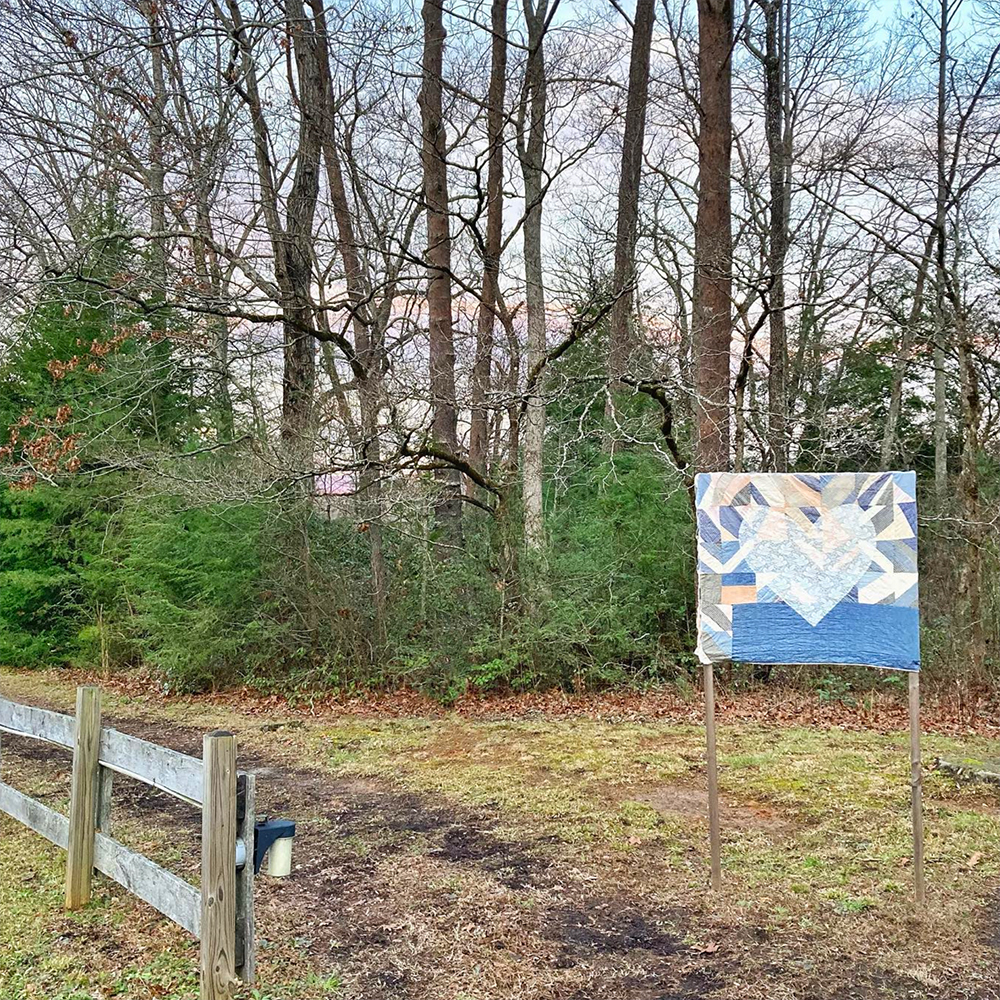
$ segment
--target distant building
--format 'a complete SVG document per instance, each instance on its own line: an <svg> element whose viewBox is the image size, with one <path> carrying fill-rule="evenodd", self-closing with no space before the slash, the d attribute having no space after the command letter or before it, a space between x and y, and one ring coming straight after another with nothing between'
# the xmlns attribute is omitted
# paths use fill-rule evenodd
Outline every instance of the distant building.
<svg viewBox="0 0 1000 1000"><path fill-rule="evenodd" d="M330 472L314 475L312 494L314 504L318 512L328 519L349 515L353 513L353 499L356 493L356 474L352 472Z"/></svg>

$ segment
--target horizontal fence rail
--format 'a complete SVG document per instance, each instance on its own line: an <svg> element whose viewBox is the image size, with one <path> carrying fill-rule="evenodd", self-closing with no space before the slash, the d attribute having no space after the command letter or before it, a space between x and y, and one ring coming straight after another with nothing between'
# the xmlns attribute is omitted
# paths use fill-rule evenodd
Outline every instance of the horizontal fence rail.
<svg viewBox="0 0 1000 1000"><path fill-rule="evenodd" d="M99 763L115 772L137 780L174 796L194 806L201 806L203 797L202 762L198 759L109 728L101 728ZM37 739L68 749L74 749L74 717L0 699L0 730L24 737Z"/></svg>
<svg viewBox="0 0 1000 1000"><path fill-rule="evenodd" d="M68 848L69 832L69 821L66 816L35 800L10 786L0 782L0 810L9 815L64 850Z"/></svg>
<svg viewBox="0 0 1000 1000"><path fill-rule="evenodd" d="M95 839L95 867L100 871L149 904L197 938L201 935L201 893L195 886L107 836L97 832Z"/></svg>
<svg viewBox="0 0 1000 1000"><path fill-rule="evenodd" d="M72 910L90 898L90 870L98 870L202 941L201 1000L223 998L237 979L252 983L255 969L253 896L254 776L240 774L242 812L237 813L237 775L234 765L207 771L202 760L100 725L99 695L95 688L78 689L77 718L0 698L0 732L45 742L73 752L73 777L69 817L0 781L0 810L68 852L66 904ZM202 882L209 872L211 890L200 889L109 836L112 773L134 779L202 810ZM235 737L217 732L204 738L206 759L218 749L235 762ZM236 837L241 838L243 865L238 872L235 863Z"/></svg>
<svg viewBox="0 0 1000 1000"><path fill-rule="evenodd" d="M69 749L74 747L75 722L74 717L13 702L0 698L0 730L27 737L37 739Z"/></svg>
<svg viewBox="0 0 1000 1000"><path fill-rule="evenodd" d="M203 770L202 761L162 746L106 728L101 733L99 760L101 765L125 776L135 779L178 798L194 806L201 806L203 798Z"/></svg>
<svg viewBox="0 0 1000 1000"><path fill-rule="evenodd" d="M200 892L194 886L110 837L97 832L95 836L95 850L94 867L143 900L196 937L200 936ZM0 782L0 811L4 812L64 850L69 846L69 818L6 784Z"/></svg>

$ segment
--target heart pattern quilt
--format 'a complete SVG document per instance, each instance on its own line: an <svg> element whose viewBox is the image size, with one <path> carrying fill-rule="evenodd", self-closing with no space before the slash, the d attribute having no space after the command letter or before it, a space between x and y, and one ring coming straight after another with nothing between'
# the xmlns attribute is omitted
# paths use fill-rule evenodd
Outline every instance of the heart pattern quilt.
<svg viewBox="0 0 1000 1000"><path fill-rule="evenodd" d="M915 475L911 472L804 474L750 473L709 473L696 476L698 539L698 657L703 663L730 660L759 663L847 663L908 670L919 670L919 633Z"/></svg>

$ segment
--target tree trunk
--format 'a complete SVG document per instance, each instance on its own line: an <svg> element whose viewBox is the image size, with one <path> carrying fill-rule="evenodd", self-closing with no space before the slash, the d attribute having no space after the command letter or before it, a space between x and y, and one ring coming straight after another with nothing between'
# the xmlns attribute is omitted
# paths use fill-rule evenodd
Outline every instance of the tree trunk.
<svg viewBox="0 0 1000 1000"><path fill-rule="evenodd" d="M507 60L507 0L492 0L492 54L487 119L488 158L486 231L483 258L484 273L477 329L476 354L472 377L472 406L469 453L470 464L485 471L487 460L489 410L486 404L492 377L495 312L499 291L499 275L503 219L503 154Z"/></svg>
<svg viewBox="0 0 1000 1000"><path fill-rule="evenodd" d="M614 391L616 381L631 368L636 345L633 318L636 276L635 254L643 154L645 121L647 113L651 42L655 18L655 0L637 0L634 23L618 199L618 210L613 285L614 302L612 307L610 324L609 373Z"/></svg>
<svg viewBox="0 0 1000 1000"><path fill-rule="evenodd" d="M743 472L745 463L746 433L746 386L749 379L749 368L746 368L746 378L737 379L734 388L734 414L733 457L732 468L734 472Z"/></svg>
<svg viewBox="0 0 1000 1000"><path fill-rule="evenodd" d="M164 40L156 3L150 3L144 8L150 27L149 43L153 92L149 120L149 167L147 175L150 192L151 268L152 302L163 307L167 298L167 256L165 240L166 222L166 174L164 154L167 96L164 57ZM149 395L149 400L153 435L159 438L159 404L162 393L154 390ZM167 325L165 312L153 312L152 329L160 334L165 332ZM170 349L166 343L161 342L153 347L154 355Z"/></svg>
<svg viewBox="0 0 1000 1000"><path fill-rule="evenodd" d="M150 138L148 179L150 188L150 215L152 238L151 266L155 300L162 303L166 297L166 251L163 235L166 229L166 211L164 145L165 116L167 97L164 69L164 57L162 33L155 3L148 3L146 10L150 25L150 50L153 96L150 112Z"/></svg>
<svg viewBox="0 0 1000 1000"><path fill-rule="evenodd" d="M896 437L902 403L902 390L913 346L923 309L924 290L928 272L929 259L933 248L934 236L933 231L925 241L924 254L917 272L910 313L903 331L899 351L894 363L889 405L880 450L880 467L885 471L892 464L897 441Z"/></svg>
<svg viewBox="0 0 1000 1000"><path fill-rule="evenodd" d="M735 472L745 471L746 429L747 425L746 402L746 390L752 374L753 364L753 346L755 338L761 324L752 327L748 321L749 299L744 307L736 306L743 333L743 347L741 353L740 362L734 384L733 430L732 467Z"/></svg>
<svg viewBox="0 0 1000 1000"><path fill-rule="evenodd" d="M524 182L525 197L524 248L527 326L527 371L531 373L542 360L546 349L546 323L542 260L542 214L547 88L543 43L549 0L523 0L528 39L527 65L521 103L518 148ZM528 549L537 553L543 552L545 539L542 500L544 430L546 417L541 378L531 387L522 428L523 450L522 479L525 541Z"/></svg>
<svg viewBox="0 0 1000 1000"><path fill-rule="evenodd" d="M379 648L385 642L385 614L388 595L388 576L381 531L383 510L381 482L381 443L379 435L379 415L383 394L384 346L368 304L373 292L359 252L354 223L340 159L333 109L335 104L329 58L329 38L322 6L317 3L314 7L323 42L320 55L324 94L326 99L322 145L330 197L337 233L337 243L344 269L345 282L351 303L351 319L357 363L355 367L360 415L359 439L352 442L360 460L358 491L369 544L372 594Z"/></svg>
<svg viewBox="0 0 1000 1000"><path fill-rule="evenodd" d="M945 307L946 293L946 219L947 197L946 148L947 76L949 8L948 0L940 0L939 13L939 30L936 157L937 175L935 218L936 251L934 373L934 444L935 496L940 506L947 500L947 453L948 437L945 359L947 332Z"/></svg>
<svg viewBox="0 0 1000 1000"><path fill-rule="evenodd" d="M192 153L191 175L196 179L195 230L191 242L191 250L196 272L201 286L210 290L213 303L222 303L225 293L225 283L215 246L210 204L210 183L199 150L195 149ZM230 389L229 362L230 330L228 320L222 315L210 315L207 319L210 342L212 381L213 415L218 435L221 440L231 440L235 433L233 405Z"/></svg>
<svg viewBox="0 0 1000 1000"><path fill-rule="evenodd" d="M287 202L285 225L280 220L276 170L271 158L272 144L257 83L257 67L238 0L228 0L232 34L241 54L242 97L250 111L260 204L271 244L282 319L284 362L283 370L281 435L293 473L312 469L311 438L312 409L315 381L314 319L310 299L312 276L311 258L312 228L319 187L318 178L321 144L321 110L323 98L315 33L300 0L286 0L285 13L295 58L297 80L289 80L290 87L297 93L300 112L295 176Z"/></svg>
<svg viewBox="0 0 1000 1000"><path fill-rule="evenodd" d="M785 264L789 242L788 227L791 193L790 174L791 144L790 123L786 115L786 95L788 83L785 70L789 38L782 0L772 0L765 4L765 127L768 149L770 207L767 263L769 274L768 316L770 340L769 351L768 395L769 405L768 435L773 471L784 472L788 467L788 431L787 354Z"/></svg>
<svg viewBox="0 0 1000 1000"><path fill-rule="evenodd" d="M295 61L299 116L296 168L286 207L285 238L280 242L285 281L282 293L284 356L282 408L282 433L291 461L300 473L312 469L312 427L316 364L315 339L311 332L314 326L311 298L313 276L312 263L313 224L318 196L324 98L319 55L319 42L314 23L306 16L301 0L286 0L286 13Z"/></svg>
<svg viewBox="0 0 1000 1000"><path fill-rule="evenodd" d="M985 681L986 646L983 623L982 598L982 549L985 538L980 513L978 463L979 453L979 427L981 408L977 373L973 361L973 347L966 320L956 302L956 314L959 318L957 346L963 419L963 443L962 466L959 489L966 541L966 556L961 563L959 587L964 606L969 639L966 647L969 659L968 681L973 690Z"/></svg>
<svg viewBox="0 0 1000 1000"><path fill-rule="evenodd" d="M730 447L730 374L732 251L730 177L732 129L731 54L733 31L733 0L698 0L699 24L699 80L700 84L699 183L695 243L695 263L698 291L694 313L693 334L694 338L698 469L714 472L728 468Z"/></svg>
<svg viewBox="0 0 1000 1000"><path fill-rule="evenodd" d="M521 366L521 344L509 313L505 313L501 318L508 350L509 368L507 375L507 422L508 426L506 464L509 474L514 475L520 466L520 440L521 414L519 399L521 388L520 378ZM497 435L500 431L500 419L498 414L497 423ZM498 462L500 453L498 448Z"/></svg>
<svg viewBox="0 0 1000 1000"><path fill-rule="evenodd" d="M451 273L451 243L448 188L446 137L442 111L443 55L446 34L441 0L424 0L422 11L424 30L421 92L419 96L422 124L422 159L426 216L427 249L426 253L430 383L432 414L432 435L435 445L453 455L458 453ZM449 467L436 472L441 494L436 506L436 514L443 541L452 546L461 543L460 472ZM443 558L450 550L445 546L438 546L438 555Z"/></svg>

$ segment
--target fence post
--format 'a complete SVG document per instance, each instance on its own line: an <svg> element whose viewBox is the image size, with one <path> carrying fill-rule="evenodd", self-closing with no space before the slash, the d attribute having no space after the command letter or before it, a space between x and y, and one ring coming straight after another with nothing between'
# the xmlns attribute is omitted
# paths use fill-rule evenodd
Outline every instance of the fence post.
<svg viewBox="0 0 1000 1000"><path fill-rule="evenodd" d="M73 756L69 825L65 905L68 910L78 909L89 901L94 863L94 848L99 764L100 724L100 694L98 688L86 686L77 688L75 736Z"/></svg>
<svg viewBox="0 0 1000 1000"><path fill-rule="evenodd" d="M238 787L242 784L242 794L239 799L243 813L238 813L237 836L243 840L245 848L245 866L237 873L236 904L236 968L240 979L247 984L253 984L255 976L255 961L254 868L254 836L256 815L255 792L255 775L248 773L240 776Z"/></svg>
<svg viewBox="0 0 1000 1000"><path fill-rule="evenodd" d="M917 908L923 908L925 901L924 858L924 839L922 805L922 777L920 739L920 715L919 672L913 669L909 675L909 704L911 767L911 800L915 901Z"/></svg>
<svg viewBox="0 0 1000 1000"><path fill-rule="evenodd" d="M718 891L722 886L721 861L721 830L718 783L715 710L714 667L713 663L706 663L703 670L706 726L706 755L711 865L711 889Z"/></svg>
<svg viewBox="0 0 1000 1000"><path fill-rule="evenodd" d="M200 1000L229 1000L237 983L235 938L236 922L236 868L237 800L236 738L230 733L215 732L205 736L203 742L204 789L202 818L201 921L201 977Z"/></svg>
<svg viewBox="0 0 1000 1000"><path fill-rule="evenodd" d="M111 817L113 782L114 773L109 768L102 766L99 769L97 812L97 829L106 836L111 836Z"/></svg>

